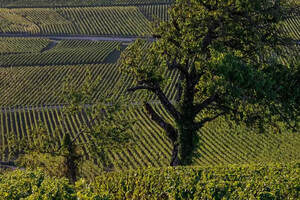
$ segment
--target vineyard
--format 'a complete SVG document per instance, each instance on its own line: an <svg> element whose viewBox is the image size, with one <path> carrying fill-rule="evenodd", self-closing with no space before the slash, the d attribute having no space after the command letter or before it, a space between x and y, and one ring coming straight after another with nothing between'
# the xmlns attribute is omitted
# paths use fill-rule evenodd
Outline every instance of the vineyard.
<svg viewBox="0 0 300 200"><path fill-rule="evenodd" d="M243 126L229 126L224 119L220 120L206 126L199 132L201 140L198 153L200 155L194 162L195 165L215 165L241 163L274 162L282 162L300 159L300 138L299 134L286 132L279 134L272 133L262 134L254 133ZM162 130L154 122L150 120L144 109L137 106L128 106L128 109L122 117L127 117L137 119L137 122L133 128L133 144L128 147L115 151L109 149L109 158L113 165L115 170L135 169L147 166L159 167L168 165L171 154L171 145L165 136ZM85 112L75 116L68 116L64 121L62 115L62 107L56 106L52 106L36 107L34 106L2 108L0 116L1 129L0 134L1 148L6 148L6 136L10 133L16 134L19 137L26 137L28 131L37 126L41 123L45 124L49 133L59 135L53 137L62 139L64 134L69 133L73 136L81 129L81 125L91 119ZM99 173L99 169L92 162L86 162L84 169L85 176L91 176L95 173ZM159 105L155 105L155 109L163 115L166 119L170 119L166 111ZM79 143L88 140L86 136L81 136ZM10 160L4 155L2 155L2 160Z"/></svg>
<svg viewBox="0 0 300 200"><path fill-rule="evenodd" d="M61 97L60 99L62 85L67 77L71 75L71 79L74 83L81 84L84 79L87 68L96 76L101 75L102 80L98 89L103 89L98 92L114 87L120 75L116 69L115 65L107 64L109 65L101 64L98 65L93 65L61 66L29 67L7 68L1 69L1 92L4 94L1 98L1 105L5 106L14 105L44 105L59 104L63 103Z"/></svg>
<svg viewBox="0 0 300 200"><path fill-rule="evenodd" d="M0 52L0 56L11 54L28 53L38 53L42 51L49 43L49 40L45 39L41 39L23 38L2 38L4 39L0 39L0 45L1 47ZM1 67L3 66L2 64Z"/></svg>
<svg viewBox="0 0 300 200"><path fill-rule="evenodd" d="M97 93L93 94L95 99L103 92L108 91L113 91L114 95L116 98L122 94L124 94L127 87L131 86L132 82L131 79L127 78L123 79L117 65L113 64L104 64L82 65L83 64L75 66L70 65L48 66L24 67L4 68L0 68L0 74L1 78L0 91L3 94L0 98L0 105L4 106L23 105L55 105L64 103L60 96L62 93L61 88L66 78L69 77L71 81L79 86L83 81L88 70L93 74L93 81L98 77L102 78L97 88ZM174 99L176 96L176 90L175 86L178 74L173 72L169 72L165 75L174 78L165 89L170 99ZM131 102L140 102L148 96L151 100L155 100L154 96L150 97L143 93L136 93L131 98Z"/></svg>
<svg viewBox="0 0 300 200"><path fill-rule="evenodd" d="M130 36L143 36L151 34L151 21L158 19L163 21L168 19L167 11L169 6L168 4L160 5L153 4L151 5L129 6L122 7L118 6L113 7L65 8L26 8L10 9L0 8L0 33L16 33L39 34L74 35L107 35ZM286 20L283 27L284 33L292 37L297 40L300 40L299 30L298 29L300 22L299 16L293 16Z"/></svg>
<svg viewBox="0 0 300 200"><path fill-rule="evenodd" d="M54 34L63 35L67 34L78 35L111 35L134 36L140 36L149 35L151 32L151 24L148 19L152 20L154 15L163 20L167 20L167 5L147 5L149 6L132 7L134 6L120 7L104 7L82 8L37 8L33 9L29 8L15 9L0 9L0 33L17 33L40 34Z"/></svg>
<svg viewBox="0 0 300 200"><path fill-rule="evenodd" d="M140 6L138 7L140 11L144 14L144 16L151 21L158 19L162 21L167 21L168 19L168 15L167 11L170 6L168 5L149 5L145 6Z"/></svg>
<svg viewBox="0 0 300 200"><path fill-rule="evenodd" d="M77 42L72 40L65 40L57 42L57 45L47 51L46 40L39 41L44 45L39 52L36 51L27 53L28 49L28 46L24 45L16 51L9 54L0 55L0 66L4 67L25 66L35 66L58 65L85 64L102 63L109 54L116 50L116 48L121 44L118 42L95 42L81 41ZM48 44L52 43L48 40ZM16 48L18 48L16 44Z"/></svg>
<svg viewBox="0 0 300 200"><path fill-rule="evenodd" d="M67 1L63 0L54 0L50 1L46 0L1 0L0 5L0 7L8 7L6 8L14 7L12 8L19 7L21 8L26 7L35 7L33 8L40 7L73 7L78 6L76 7L87 6L91 7L94 6L118 6L123 5L121 6L136 5L142 5L163 4L169 4L173 2L173 0L96 0L98 1L92 0L87 0L83 1L71 0Z"/></svg>
<svg viewBox="0 0 300 200"><path fill-rule="evenodd" d="M58 0L49 1L43 0L0 0L0 34L24 34L24 37L16 38L0 37L0 149L5 151L0 157L0 161L8 161L14 159L9 156L10 147L7 143L8 135L14 134L19 138L27 137L29 131L37 127L40 123L44 124L51 137L55 137L62 141L63 136L68 132L74 137L91 118L84 110L78 115L70 115L63 119L63 110L65 103L62 97L62 87L67 78L75 85L79 87L91 71L93 81L100 77L101 79L93 96L95 102L104 92L111 91L115 99L127 93L125 89L133 85L133 80L121 73L120 66L117 61L120 53L129 43L114 41L98 41L63 39L52 39L45 35L60 36L100 36L119 37L150 36L152 31L151 22L158 19L164 21L169 19L167 11L170 6L171 0L100 0L72 1ZM286 162L300 159L300 134L284 131L280 134L273 131L263 134L253 131L242 125L231 125L222 118L212 123L207 125L198 133L200 137L200 144L194 164L203 166L245 163ZM133 138L132 144L119 150L108 149L109 159L113 165L113 170L121 170L136 169L149 166L154 167L160 167L169 165L171 154L171 144L160 127L149 118L141 103L146 100L152 104L157 112L163 115L166 120L172 123L171 118L153 95L137 92L130 96L129 102L121 117L133 119L137 121L132 130ZM170 80L164 89L169 99L174 103L178 92L176 86L179 79L179 74L175 70L164 72L164 76ZM300 42L300 16L294 16L284 22L283 30L286 35L292 36L295 42ZM89 152L85 151L84 174L88 177L92 177L100 172L101 163L94 163ZM295 60L300 53L300 45L295 45L295 49L283 49L291 60ZM89 140L87 136L82 134L78 142L84 142ZM44 36L44 38L30 38L29 35ZM287 58L280 57L281 62L287 62Z"/></svg>
<svg viewBox="0 0 300 200"><path fill-rule="evenodd" d="M300 16L295 16L291 17L284 22L284 27L283 25L284 33L290 36L294 39L296 40L300 40L300 33L299 29L300 25Z"/></svg>

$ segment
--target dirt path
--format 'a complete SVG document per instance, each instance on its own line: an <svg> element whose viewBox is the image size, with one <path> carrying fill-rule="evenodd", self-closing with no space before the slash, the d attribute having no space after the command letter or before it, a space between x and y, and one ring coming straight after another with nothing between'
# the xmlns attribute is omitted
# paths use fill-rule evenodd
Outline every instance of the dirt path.
<svg viewBox="0 0 300 200"><path fill-rule="evenodd" d="M47 38L51 40L81 40L100 41L111 41L128 42L132 42L139 38L141 38L151 42L155 41L155 39L150 37L127 36L98 36L78 35L58 35L46 34L48 35L40 34L34 34L14 33L0 33L0 38L3 37L11 37L11 38L15 37L34 38Z"/></svg>
<svg viewBox="0 0 300 200"><path fill-rule="evenodd" d="M67 105L65 104L58 104L54 105L48 105L30 106L25 106L7 107L0 107L0 113L14 112L25 111L41 111L45 109L62 109ZM143 102L136 101L132 101L127 104L129 106L139 106L143 105ZM152 100L147 102L153 105L160 104L162 103L158 100ZM91 104L85 104L84 107L87 108L91 107ZM173 104L175 104L178 102L174 100L169 101Z"/></svg>

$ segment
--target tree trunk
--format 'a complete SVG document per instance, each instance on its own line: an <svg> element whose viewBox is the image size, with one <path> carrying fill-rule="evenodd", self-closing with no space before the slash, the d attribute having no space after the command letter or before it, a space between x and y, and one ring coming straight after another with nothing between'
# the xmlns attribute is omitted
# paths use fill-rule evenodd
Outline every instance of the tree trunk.
<svg viewBox="0 0 300 200"><path fill-rule="evenodd" d="M76 146L71 140L71 138L69 134L66 134L64 138L62 147L65 148L65 153L64 157L65 157L66 176L73 185L75 183L77 179L78 169L78 162L80 158L80 154L79 156L76 151Z"/></svg>
<svg viewBox="0 0 300 200"><path fill-rule="evenodd" d="M77 164L75 163L76 157L75 157L71 155L69 155L69 157L68 155L66 159L67 171L67 177L72 184L76 184L75 183L77 180Z"/></svg>
<svg viewBox="0 0 300 200"><path fill-rule="evenodd" d="M173 144L172 157L171 159L170 166L176 166L180 165L179 153L178 148L180 146L176 143L177 144Z"/></svg>
<svg viewBox="0 0 300 200"><path fill-rule="evenodd" d="M190 165L192 162L193 155L198 142L197 132L194 127L194 122L193 124L194 119L188 118L184 118L181 122L177 123L178 125L178 154L180 165Z"/></svg>
<svg viewBox="0 0 300 200"><path fill-rule="evenodd" d="M194 126L189 122L190 125L184 126L182 123L180 128L178 128L178 137L177 142L173 143L172 157L171 158L170 166L186 165L190 165L192 162L193 155L195 150L198 143L197 130L196 132L193 128Z"/></svg>

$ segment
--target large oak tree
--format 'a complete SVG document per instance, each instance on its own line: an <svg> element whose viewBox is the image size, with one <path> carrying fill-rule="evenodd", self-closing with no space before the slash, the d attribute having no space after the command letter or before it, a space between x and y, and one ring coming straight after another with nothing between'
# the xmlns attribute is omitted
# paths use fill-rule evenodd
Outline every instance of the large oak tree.
<svg viewBox="0 0 300 200"><path fill-rule="evenodd" d="M133 78L136 85L127 91L133 92L143 90L155 94L163 106L173 118L176 123L170 123L159 113L155 111L150 103L145 102L144 107L150 116L158 125L164 129L173 146L172 156L170 166L190 164L199 138L198 131L207 123L221 117L245 123L249 126L264 129L270 127L280 127L284 124L295 131L299 126L300 80L299 63L293 62L284 65L279 59L283 54L282 49L295 47L295 41L285 36L281 28L281 22L294 10L287 1L279 0L179 0L169 9L169 21L154 24L154 36L157 40L146 49L146 41L138 40L127 49L121 56L122 70ZM178 97L176 103L172 102L167 96L163 89L169 79L163 75L165 70L177 70L180 75L178 82Z"/></svg>

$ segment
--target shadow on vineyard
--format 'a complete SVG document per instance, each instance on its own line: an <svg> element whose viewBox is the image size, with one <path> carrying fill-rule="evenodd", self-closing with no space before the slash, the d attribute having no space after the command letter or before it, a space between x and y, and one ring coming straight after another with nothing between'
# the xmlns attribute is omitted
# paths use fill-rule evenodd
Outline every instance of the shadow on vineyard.
<svg viewBox="0 0 300 200"><path fill-rule="evenodd" d="M41 54L42 53L46 51L50 50L55 47L58 43L58 41L53 40L51 41L50 41L48 45L41 50Z"/></svg>
<svg viewBox="0 0 300 200"><path fill-rule="evenodd" d="M111 63L109 64L117 63L121 54L122 51L125 50L128 45L124 45L124 43L120 45L118 49L116 49L111 53L107 56L103 62L104 63L109 63L107 64Z"/></svg>

